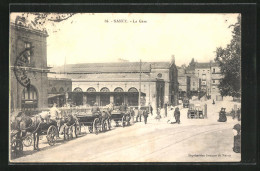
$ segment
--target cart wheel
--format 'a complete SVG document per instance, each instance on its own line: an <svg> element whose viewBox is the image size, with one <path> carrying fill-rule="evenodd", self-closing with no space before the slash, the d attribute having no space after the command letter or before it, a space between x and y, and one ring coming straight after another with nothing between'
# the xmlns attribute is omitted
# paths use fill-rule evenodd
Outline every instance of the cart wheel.
<svg viewBox="0 0 260 171"><path fill-rule="evenodd" d="M24 146L27 147L31 146L32 144L32 135L28 135L30 136L26 136L26 138L22 141Z"/></svg>
<svg viewBox="0 0 260 171"><path fill-rule="evenodd" d="M22 155L23 151L23 144L21 140L18 139L14 140L11 144L11 156L13 157L17 157L21 155Z"/></svg>
<svg viewBox="0 0 260 171"><path fill-rule="evenodd" d="M123 120L125 120L123 115L122 120L122 127L125 127L125 121Z"/></svg>
<svg viewBox="0 0 260 171"><path fill-rule="evenodd" d="M55 145L57 137L57 128L55 126L51 125L48 129L47 132L47 136L48 144L52 146Z"/></svg>
<svg viewBox="0 0 260 171"><path fill-rule="evenodd" d="M93 123L93 130L96 135L99 133L100 129L100 123L99 118L96 118Z"/></svg>

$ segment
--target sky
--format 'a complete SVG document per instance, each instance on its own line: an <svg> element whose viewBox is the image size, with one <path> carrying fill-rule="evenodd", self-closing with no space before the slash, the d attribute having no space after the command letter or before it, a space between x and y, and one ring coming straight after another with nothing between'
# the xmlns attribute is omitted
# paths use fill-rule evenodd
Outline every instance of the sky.
<svg viewBox="0 0 260 171"><path fill-rule="evenodd" d="M119 62L119 59L134 62L142 60L147 62L166 61L170 61L173 54L177 66L184 64L188 65L192 58L199 62L208 62L215 59L215 51L217 47L221 47L225 48L232 38L232 27L229 28L230 25L236 23L238 14L227 14L223 13L213 14L198 14L159 13L155 14L121 13L85 13L83 14L76 14L67 20L56 24L49 23L45 24L49 35L47 39L47 60L49 66L59 66L64 64L114 62ZM114 22L114 20L120 21L121 19L125 22ZM15 14L11 14L11 19L14 18Z"/></svg>

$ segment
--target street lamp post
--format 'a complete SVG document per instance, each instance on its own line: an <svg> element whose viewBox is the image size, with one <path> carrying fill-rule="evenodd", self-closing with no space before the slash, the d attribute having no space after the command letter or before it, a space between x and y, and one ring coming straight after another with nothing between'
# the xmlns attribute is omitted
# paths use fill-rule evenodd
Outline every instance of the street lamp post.
<svg viewBox="0 0 260 171"><path fill-rule="evenodd" d="M141 59L140 61L140 71L139 84L139 100L138 109L142 108L141 107Z"/></svg>

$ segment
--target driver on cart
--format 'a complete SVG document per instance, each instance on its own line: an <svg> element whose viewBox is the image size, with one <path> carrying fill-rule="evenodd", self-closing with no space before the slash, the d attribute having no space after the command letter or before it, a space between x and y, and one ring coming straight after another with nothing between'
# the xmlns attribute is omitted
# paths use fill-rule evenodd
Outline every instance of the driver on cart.
<svg viewBox="0 0 260 171"><path fill-rule="evenodd" d="M101 113L97 103L95 103L91 110L92 114L99 114L100 116Z"/></svg>
<svg viewBox="0 0 260 171"><path fill-rule="evenodd" d="M61 119L61 113L57 108L56 106L58 105L55 103L54 103L52 108L50 110L50 123L55 122L56 120L58 128L60 127L61 121L62 117Z"/></svg>
<svg viewBox="0 0 260 171"><path fill-rule="evenodd" d="M126 104L122 103L122 105L121 105L119 110L122 111L126 111L127 109L127 108Z"/></svg>

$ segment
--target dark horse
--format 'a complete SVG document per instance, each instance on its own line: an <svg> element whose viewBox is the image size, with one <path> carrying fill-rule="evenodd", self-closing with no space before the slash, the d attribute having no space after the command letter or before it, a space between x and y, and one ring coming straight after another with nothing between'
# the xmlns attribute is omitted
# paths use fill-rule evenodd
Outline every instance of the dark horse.
<svg viewBox="0 0 260 171"><path fill-rule="evenodd" d="M34 144L34 150L39 150L39 145L38 147L39 141L39 137L41 133L42 129L42 121L43 121L39 114L33 117L30 117L26 115L22 112L19 112L19 113L15 118L11 125L11 129L16 130L17 132L17 138L19 139L25 137L27 132L29 132L33 134Z"/></svg>
<svg viewBox="0 0 260 171"><path fill-rule="evenodd" d="M73 126L74 128L75 137L77 138L77 126L79 125L78 120L76 117L71 114L66 115L68 116L64 116L62 120L63 120L62 124L63 124L60 129L61 130L63 130L64 138L64 140L66 140L66 136L68 137L67 139L68 141L69 137L70 134L72 139L73 137Z"/></svg>

